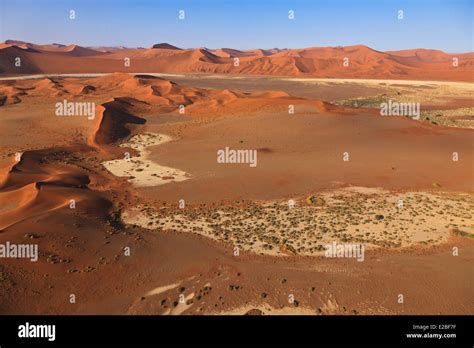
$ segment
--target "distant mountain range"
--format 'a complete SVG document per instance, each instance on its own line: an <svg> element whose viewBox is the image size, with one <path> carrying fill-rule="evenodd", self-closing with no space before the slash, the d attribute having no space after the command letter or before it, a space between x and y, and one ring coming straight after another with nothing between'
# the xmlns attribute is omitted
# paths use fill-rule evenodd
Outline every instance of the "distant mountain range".
<svg viewBox="0 0 474 348"><path fill-rule="evenodd" d="M103 47L82 47L74 44L66 45L56 43L42 45L13 40L8 40L0 44L0 75L6 76L27 74L132 72L137 73L204 73L265 75L333 78L413 79L430 80L474 81L474 53L450 54L437 50L423 48L397 51L378 51L363 45L330 47L315 47L296 49L264 49L240 50L229 48L210 49L206 48L182 49L167 43L156 44L149 48ZM19 67L15 64L17 57L22 61ZM129 67L124 63L130 61Z"/></svg>

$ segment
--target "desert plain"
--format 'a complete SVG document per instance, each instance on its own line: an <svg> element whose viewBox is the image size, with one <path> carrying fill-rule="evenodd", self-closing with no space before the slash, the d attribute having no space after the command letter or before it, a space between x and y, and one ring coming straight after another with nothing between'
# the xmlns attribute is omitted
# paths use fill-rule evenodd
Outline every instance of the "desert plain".
<svg viewBox="0 0 474 348"><path fill-rule="evenodd" d="M0 46L0 168L0 243L38 244L39 261L4 257L0 264L0 314L291 314L314 315L339 314L468 314L473 312L472 289L474 278L474 195L474 99L473 52L453 56L437 50L377 51L365 46L311 48L296 50L183 49L163 43L147 49L97 48L7 41ZM420 103L419 115L381 116L380 105L389 101ZM226 148L256 152L255 167L247 163L220 163L217 152ZM326 249L331 243L364 246L361 257L327 257ZM92 113L58 115L58 104L93 103ZM341 65L345 56L350 57L351 67ZM14 65L15 57L21 57L21 68ZM123 65L124 57L131 60L130 66Z"/></svg>

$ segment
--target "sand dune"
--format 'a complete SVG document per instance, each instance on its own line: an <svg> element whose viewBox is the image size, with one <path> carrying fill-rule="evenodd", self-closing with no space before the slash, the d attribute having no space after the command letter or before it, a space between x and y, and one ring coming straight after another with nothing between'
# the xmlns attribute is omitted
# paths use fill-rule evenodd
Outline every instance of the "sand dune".
<svg viewBox="0 0 474 348"><path fill-rule="evenodd" d="M187 87L162 78L143 74L115 73L98 77L77 79L73 78L45 78L38 80L28 80L6 81L0 83L0 105L5 104L19 103L22 99L31 97L42 98L47 96L75 98L82 98L86 97L99 98L110 95L127 96L108 99L110 103L104 104L97 109L98 118L103 124L103 130L97 134L98 138L89 142L90 145L98 142L102 144L114 142L125 135L131 134L122 129L125 123L133 124L140 121L131 117L125 117L124 114L153 109L162 113L179 113L181 108L185 107L185 113L191 115L205 115L215 117L222 115L238 114L243 112L250 113L265 110L277 109L288 112L289 105L311 108L315 112L325 112L330 111L344 113L348 112L349 108L342 108L323 101L294 97L285 92L279 91L270 91L251 93L245 93L233 91L226 89L221 90ZM108 109L122 115L113 123L123 130L106 131L112 125L108 123ZM111 134L120 134L114 141ZM95 129L100 129L98 124Z"/></svg>
<svg viewBox="0 0 474 348"><path fill-rule="evenodd" d="M0 43L0 48L13 47L17 47L22 49L28 52L45 52L61 54L69 56L91 56L104 54L104 52L97 51L93 49L87 48L77 45L73 44L69 45L55 44L57 43L42 45L29 43L27 42L12 40L8 40L1 44Z"/></svg>
<svg viewBox="0 0 474 348"><path fill-rule="evenodd" d="M90 144L101 145L111 144L129 135L133 129L133 125L140 124L144 124L145 120L139 117L132 115L126 111L127 107L131 106L133 101L125 98L114 98L114 100L103 104L97 107L98 114L96 117L96 127L89 141Z"/></svg>
<svg viewBox="0 0 474 348"><path fill-rule="evenodd" d="M177 47L167 43L160 43L152 46L153 49L166 49L177 50L181 50L181 49Z"/></svg>
<svg viewBox="0 0 474 348"><path fill-rule="evenodd" d="M15 104L20 102L21 100L19 97L23 96L28 94L22 89L18 88L8 84L0 87L0 106L2 106L8 104Z"/></svg>
<svg viewBox="0 0 474 348"><path fill-rule="evenodd" d="M77 57L94 56L105 54L104 52L100 52L87 48L76 45L70 45L60 49L59 49L54 52L58 53L61 53L65 55Z"/></svg>
<svg viewBox="0 0 474 348"><path fill-rule="evenodd" d="M77 168L67 166L61 163L63 158L69 155L65 150L57 149L49 149L47 150L27 151L22 154L20 161L9 166L0 179L0 196L1 200L8 203L7 207L0 212L0 230L5 229L21 221L51 213L56 210L70 206L72 199L77 207L78 211L94 211L96 216L106 216L112 204L98 193L87 189L90 182L88 175Z"/></svg>
<svg viewBox="0 0 474 348"><path fill-rule="evenodd" d="M34 61L34 55L37 53L31 51L27 48L22 48L15 46L6 45L6 46L0 49L0 73L2 74L17 75L25 73L40 73L42 70L37 65ZM17 67L15 64L18 58L21 60L21 67Z"/></svg>
<svg viewBox="0 0 474 348"><path fill-rule="evenodd" d="M421 49L383 52L375 50L363 45L331 47L315 47L299 49L272 50L256 49L243 51L231 48L209 49L204 48L190 49L182 49L167 43L156 44L151 49L126 49L98 50L72 45L39 45L9 40L1 45L0 73L6 75L18 75L36 73L74 73L123 72L132 71L137 73L154 72L184 72L274 75L332 78L416 79L433 80L473 81L474 53L450 54L436 50ZM21 57L24 63L21 67L15 67L13 61L15 57ZM128 57L131 61L130 66L125 66L124 61ZM453 58L458 58L458 66L453 66Z"/></svg>
<svg viewBox="0 0 474 348"><path fill-rule="evenodd" d="M462 60L472 60L474 57L474 53L453 54L449 54L440 50L426 49L419 48L419 49L404 50L394 51L388 51L385 53L396 55L394 56L406 57L415 59L419 61L430 62L435 62L452 61L452 57L456 57Z"/></svg>

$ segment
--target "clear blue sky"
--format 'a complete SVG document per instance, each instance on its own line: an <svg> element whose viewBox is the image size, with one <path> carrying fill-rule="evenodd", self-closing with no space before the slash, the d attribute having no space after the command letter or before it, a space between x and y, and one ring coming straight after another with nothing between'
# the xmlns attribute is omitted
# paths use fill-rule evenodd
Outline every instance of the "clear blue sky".
<svg viewBox="0 0 474 348"><path fill-rule="evenodd" d="M241 49L260 48L297 48L315 46L330 46L364 44L379 50L418 48L433 48L455 53L473 51L473 0L352 0L125 0L0 0L0 40L15 39L38 43L74 43L85 46L116 45L148 47L155 43L166 42L185 48L206 46L210 48L229 47ZM178 20L178 12L181 8L186 14L186 20ZM68 12L72 9L76 11L76 20L70 20ZM288 10L295 10L295 20L288 20ZM397 20L397 10L404 10L404 20Z"/></svg>

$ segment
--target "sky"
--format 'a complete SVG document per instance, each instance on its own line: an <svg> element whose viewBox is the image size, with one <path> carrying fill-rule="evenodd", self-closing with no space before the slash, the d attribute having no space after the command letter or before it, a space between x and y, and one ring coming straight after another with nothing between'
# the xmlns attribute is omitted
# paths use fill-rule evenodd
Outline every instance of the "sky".
<svg viewBox="0 0 474 348"><path fill-rule="evenodd" d="M381 51L416 48L440 49L452 53L473 51L473 0L352 0L173 0L0 0L0 41L14 39L41 44L48 43L76 44L84 46L106 46L149 47L156 43L167 42L182 48L203 47L213 48L228 47L239 49L266 48L298 48L320 46L339 46L363 44ZM70 10L74 10L77 16L73 21L69 18ZM180 9L185 12L185 20L178 19ZM289 20L288 14L290 10L294 11L294 20ZM399 10L403 11L403 19L398 18Z"/></svg>

